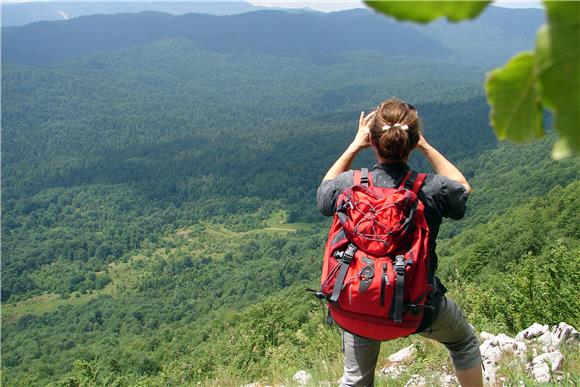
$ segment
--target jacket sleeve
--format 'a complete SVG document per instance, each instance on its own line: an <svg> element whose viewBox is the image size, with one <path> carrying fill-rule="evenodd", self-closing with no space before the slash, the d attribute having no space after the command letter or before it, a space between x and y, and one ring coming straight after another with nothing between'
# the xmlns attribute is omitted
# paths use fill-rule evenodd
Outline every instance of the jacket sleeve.
<svg viewBox="0 0 580 387"><path fill-rule="evenodd" d="M354 174L353 169L339 174L335 179L329 180L323 180L318 189L317 194L317 203L319 211L326 216L332 216L334 213L337 199L340 194L346 188L353 185L354 179Z"/></svg>
<svg viewBox="0 0 580 387"><path fill-rule="evenodd" d="M434 202L441 216L457 220L462 219L465 213L468 194L465 188L461 183L440 175L435 175L434 178L438 190L433 197Z"/></svg>

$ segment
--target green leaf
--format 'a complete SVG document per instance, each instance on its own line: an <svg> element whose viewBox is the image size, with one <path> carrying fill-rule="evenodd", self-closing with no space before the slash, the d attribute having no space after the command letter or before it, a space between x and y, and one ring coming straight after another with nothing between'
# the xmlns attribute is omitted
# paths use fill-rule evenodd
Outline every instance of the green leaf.
<svg viewBox="0 0 580 387"><path fill-rule="evenodd" d="M543 104L554 113L555 118L554 127L559 134L559 138L554 147L552 155L557 160L580 152L580 2L574 1L567 2L553 1L545 1L548 19L548 24L542 27L538 33L535 47L536 63L536 71L538 75L538 89Z"/></svg>
<svg viewBox="0 0 580 387"><path fill-rule="evenodd" d="M534 73L534 54L527 52L516 54L504 67L495 69L488 74L485 84L485 89L489 103L491 107L490 118L493 129L499 140L507 139L517 142L526 142L543 136L541 108L535 86L536 80Z"/></svg>
<svg viewBox="0 0 580 387"><path fill-rule="evenodd" d="M365 1L366 4L377 11L400 20L405 20L426 23L441 17L447 17L447 19L454 22L477 17L491 1L416 1L408 0L406 1Z"/></svg>

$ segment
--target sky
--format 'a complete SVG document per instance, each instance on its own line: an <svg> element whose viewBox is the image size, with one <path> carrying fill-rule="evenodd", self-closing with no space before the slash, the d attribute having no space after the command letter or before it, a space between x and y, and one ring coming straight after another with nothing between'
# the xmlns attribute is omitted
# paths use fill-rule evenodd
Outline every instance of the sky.
<svg viewBox="0 0 580 387"><path fill-rule="evenodd" d="M295 8L304 8L308 7L320 11L326 12L357 8L366 8L361 1L353 1L347 0L343 1L329 0L307 1L270 0L246 0L247 2L256 5L272 7ZM495 0L494 5L511 8L542 8L539 0L532 1L520 0ZM0 3L34 2L39 0L0 0ZM233 1L231 0L212 0L215 1ZM213 1L211 0L194 0L197 1ZM148 0L151 1L164 1L162 0ZM75 2L74 0L66 0L68 1ZM164 0L168 2L173 0ZM51 1L49 0L40 0L43 1ZM86 2L88 0L82 0Z"/></svg>
<svg viewBox="0 0 580 387"><path fill-rule="evenodd" d="M256 5L271 7L296 8L304 8L308 7L316 10L325 12L336 11L355 8L366 8L361 1L339 1L333 0L319 1L299 1L277 0L248 0L249 3ZM496 0L493 5L510 8L540 8L542 7L539 0L535 1L515 0Z"/></svg>

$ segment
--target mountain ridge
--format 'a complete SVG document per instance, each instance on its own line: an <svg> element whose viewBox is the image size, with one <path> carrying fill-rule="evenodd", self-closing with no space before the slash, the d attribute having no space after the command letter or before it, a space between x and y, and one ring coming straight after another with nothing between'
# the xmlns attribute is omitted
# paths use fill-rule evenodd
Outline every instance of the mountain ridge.
<svg viewBox="0 0 580 387"><path fill-rule="evenodd" d="M299 13L274 10L259 10L235 15L218 16L195 13L175 16L165 13L147 11L138 13L84 16L66 21L44 21L20 27L3 27L2 61L42 65L95 52L115 50L163 39L181 37L192 39L199 47L220 52L256 52L275 55L323 58L350 51L379 51L386 55L406 55L431 58L444 58L450 56L451 50L441 42L457 29L454 25L444 22L425 27L394 21L363 9L337 12L327 14L310 12ZM542 19L538 12L523 13L490 7L480 21L466 24L464 28L473 30L469 36L474 45L474 50L481 50L478 46L490 44L477 37L493 30L501 31L497 23L508 29L499 35L501 44L496 47L494 56L505 57L513 45L521 45L520 36L529 37L529 29L537 27ZM525 19L523 31L509 22L520 16ZM466 56L459 52L453 56L460 60ZM511 35L518 36L512 43ZM514 30L521 32L514 35Z"/></svg>

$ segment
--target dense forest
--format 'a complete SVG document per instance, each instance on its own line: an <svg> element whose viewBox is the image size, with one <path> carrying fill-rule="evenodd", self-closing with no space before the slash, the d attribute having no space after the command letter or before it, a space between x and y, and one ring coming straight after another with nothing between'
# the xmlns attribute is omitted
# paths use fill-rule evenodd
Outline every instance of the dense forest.
<svg viewBox="0 0 580 387"><path fill-rule="evenodd" d="M549 156L553 137L528 145L498 144L488 125L488 111L480 85L485 69L532 44L533 33L542 20L539 12L491 8L477 21L460 26L441 22L422 27L387 21L363 10L327 14L263 11L233 16L136 14L89 16L62 22L43 22L2 29L2 152L2 383L6 385L130 385L160 385L194 383L240 384L260 379L281 382L301 366L317 370L320 380L337 380L341 362L336 330L322 326L322 308L302 289L316 285L329 220L317 213L315 190L325 171L352 138L360 110L368 111L392 94L412 102L420 111L426 137L465 172L473 188L466 219L441 226L440 273L478 329L517 331L533 321L579 323L575 293L579 270L578 158L554 162ZM370 151L356 161L356 167L373 164ZM296 32L299 24L314 38L306 43ZM417 170L429 167L418 155L410 161ZM407 45L389 45L404 34ZM348 24L358 35L337 28ZM543 305L534 304L538 298L551 300Z"/></svg>

